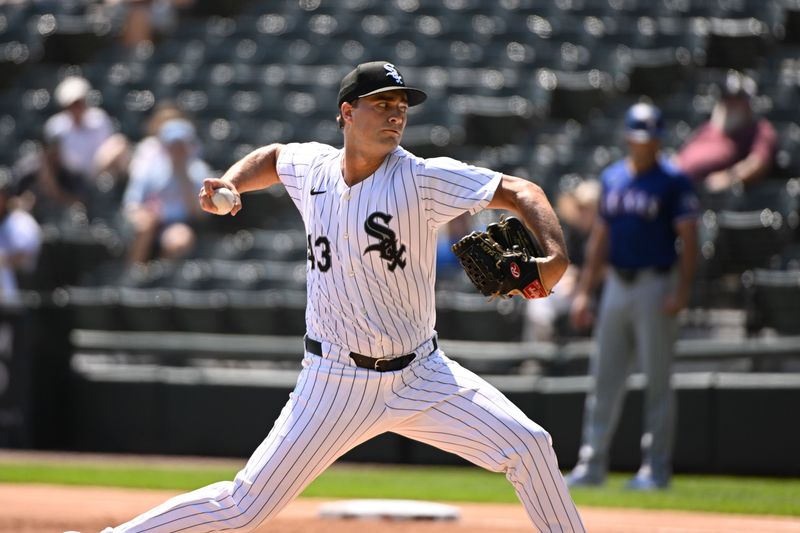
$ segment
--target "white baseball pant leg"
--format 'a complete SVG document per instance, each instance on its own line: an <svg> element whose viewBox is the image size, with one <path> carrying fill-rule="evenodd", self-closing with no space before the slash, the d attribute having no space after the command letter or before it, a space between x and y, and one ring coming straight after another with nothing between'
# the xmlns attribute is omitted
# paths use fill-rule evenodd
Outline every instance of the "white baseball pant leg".
<svg viewBox="0 0 800 533"><path fill-rule="evenodd" d="M390 414L400 422L392 431L455 454L487 470L504 473L514 487L534 526L539 532L585 532L584 527L558 467L550 436L544 429L532 421L500 392L486 381L438 351L396 376L392 389L394 398L389 401Z"/></svg>
<svg viewBox="0 0 800 533"><path fill-rule="evenodd" d="M361 443L385 431L395 431L459 454L485 468L506 472L537 529L542 532L585 532L558 469L548 434L526 417L493 387L437 352L417 360L403 371L380 373L358 368L338 361L307 354L295 389L270 433L233 481L220 482L174 498L112 530L117 533L159 533L233 531L250 531L273 517L340 456ZM432 435L429 431L447 428L446 435Z"/></svg>
<svg viewBox="0 0 800 533"><path fill-rule="evenodd" d="M250 531L273 517L340 456L357 445L385 431L383 423L386 409L383 397L384 384L391 379L385 374L369 371L307 354L296 386L271 431L233 481L219 482L173 498L161 505L112 530L116 533L158 533L236 531Z"/></svg>

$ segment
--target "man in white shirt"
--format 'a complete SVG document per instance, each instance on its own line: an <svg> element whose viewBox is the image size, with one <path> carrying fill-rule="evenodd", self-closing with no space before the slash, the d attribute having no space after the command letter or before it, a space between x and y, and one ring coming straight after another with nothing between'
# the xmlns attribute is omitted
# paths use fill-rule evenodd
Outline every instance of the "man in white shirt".
<svg viewBox="0 0 800 533"><path fill-rule="evenodd" d="M104 145L114 133L113 125L109 116L103 109L88 104L87 97L91 89L87 80L77 76L66 77L54 90L54 97L62 110L48 119L44 126L43 134L45 147L39 182L39 193L43 201L60 206L66 206L76 202L84 202L87 191L98 171L95 163L97 155Z"/></svg>

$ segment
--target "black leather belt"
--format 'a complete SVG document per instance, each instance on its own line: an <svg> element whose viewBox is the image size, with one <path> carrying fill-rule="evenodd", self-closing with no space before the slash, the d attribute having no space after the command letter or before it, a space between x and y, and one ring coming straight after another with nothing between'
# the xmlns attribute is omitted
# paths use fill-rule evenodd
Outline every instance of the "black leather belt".
<svg viewBox="0 0 800 533"><path fill-rule="evenodd" d="M617 275L624 281L628 283L634 282L642 274L649 271L662 275L668 274L672 269L671 265L667 267L649 267L634 269L614 268Z"/></svg>
<svg viewBox="0 0 800 533"><path fill-rule="evenodd" d="M381 372L394 371L402 369L409 365L416 357L415 352L392 358L375 358L354 352L350 352L349 356L358 367L364 368ZM304 341L306 351L310 353L321 357L323 355L321 342L305 336ZM433 352L438 348L436 337L432 337Z"/></svg>

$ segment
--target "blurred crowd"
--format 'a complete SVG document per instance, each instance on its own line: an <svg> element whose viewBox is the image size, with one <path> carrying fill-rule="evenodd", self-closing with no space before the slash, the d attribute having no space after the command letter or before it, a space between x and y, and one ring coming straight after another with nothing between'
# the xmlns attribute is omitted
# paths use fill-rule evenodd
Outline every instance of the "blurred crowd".
<svg viewBox="0 0 800 533"><path fill-rule="evenodd" d="M192 120L170 102L163 102L155 108L141 140L131 140L115 130L112 119L102 108L90 104L88 98L92 88L85 78L69 75L53 91L61 110L46 121L42 133L43 147L36 162L22 166L20 172L7 171L0 186L0 215L3 219L0 252L3 258L0 279L2 302L12 301L8 287L34 267L41 240L39 223L59 221L78 212L88 216L106 217L127 236L127 258L130 263L145 262L153 258L180 258L191 252L195 239L194 224L201 214L196 197L203 180L212 176L212 169L202 160L200 143Z"/></svg>
<svg viewBox="0 0 800 533"><path fill-rule="evenodd" d="M701 200L709 194L720 194L738 187L741 194L747 194L747 188L770 176L778 148L777 134L769 120L755 114L752 103L757 96L757 87L753 79L737 71L730 70L715 88L716 100L708 120L699 125L669 159L669 163L691 180ZM531 301L527 307L527 322L526 337L530 340L555 340L559 338L590 335L593 329L569 320L573 297L584 261L588 237L597 220L601 191L601 184L595 177L573 183L560 193L556 206L564 228L572 263L554 296L545 300ZM602 290L602 286L595 293L596 300Z"/></svg>
<svg viewBox="0 0 800 533"><path fill-rule="evenodd" d="M8 175L2 189L5 224L11 224L9 213L14 213L15 224L25 224L28 229L13 234L29 235L23 245L11 238L0 241L0 253L11 256L24 250L25 260L3 260L3 287L12 279L24 284L35 264L42 237L29 227L81 214L89 220L107 219L124 239L126 263L133 266L155 258L177 259L190 256L197 242L202 218L195 198L201 182L215 171L203 159L203 146L194 120L172 101L157 101L138 139L118 129L121 117L109 116L110 110L94 103L103 101L102 88L92 87L85 77L68 75L56 85L52 97L61 109L47 120L41 131L42 150ZM702 123L678 146L670 147L670 162L691 179L702 201L709 196L733 189L743 190L770 176L780 140L773 125L755 112L753 103L759 96L755 80L733 69L715 87L716 101L706 122ZM579 180L565 181L554 200L565 231L573 263L552 298L527 304L525 339L547 340L591 334L591 328L578 326L568 318L582 269L587 239L598 217L598 206L602 193L598 177L585 174ZM105 0L87 3L77 0L0 0L0 5L32 3L69 13L72 4L101 12L116 25L122 45L132 48L141 43L154 42L175 30L181 11L194 7L196 0ZM459 237L486 222L465 217L452 222L440 236L438 256L439 276L443 283L464 277L449 248ZM13 301L8 290L2 291L2 301ZM536 180L536 168L530 168L530 175ZM247 139L255 147L260 139Z"/></svg>
<svg viewBox="0 0 800 533"><path fill-rule="evenodd" d="M130 139L115 130L115 122L104 109L91 103L92 86L81 76L67 76L57 86L53 94L61 110L47 120L42 131L43 148L37 164L24 166L24 171L11 175L5 188L12 211L30 213L32 223L56 220L73 211L114 218L126 236L127 258L131 264L155 258L179 258L190 254L197 237L197 221L201 215L195 198L203 179L212 175L212 169L203 161L201 143L191 117L170 101L156 103L140 139ZM718 192L734 186L747 186L769 176L776 152L777 136L770 122L755 113L751 103L758 93L753 79L732 70L717 87L717 101L707 122L701 124L672 156L672 162L691 179L699 192ZM600 190L596 177L589 176L564 188L555 201L569 243L572 265L554 297L529 305L527 338L543 340L562 335L579 335L566 319L576 281L580 272L587 237L595 221ZM439 256L440 276L444 280L461 274L449 256L449 245L477 225L468 219L455 221L442 236ZM11 269L31 268L32 258ZM11 251L13 243L3 241L0 245Z"/></svg>

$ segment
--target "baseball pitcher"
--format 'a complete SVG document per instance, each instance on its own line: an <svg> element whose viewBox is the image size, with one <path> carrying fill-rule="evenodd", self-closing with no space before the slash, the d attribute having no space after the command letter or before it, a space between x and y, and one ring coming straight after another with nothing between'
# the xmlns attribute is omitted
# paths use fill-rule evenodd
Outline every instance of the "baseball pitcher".
<svg viewBox="0 0 800 533"><path fill-rule="evenodd" d="M533 235L513 221L461 244L457 251L481 290L498 295L547 296L569 264L560 225L542 189L531 182L447 158L420 159L400 146L409 108L425 101L426 93L406 85L404 77L393 64L379 61L361 64L343 78L338 96L338 123L344 135L343 149L313 142L269 145L259 148L233 165L220 179L206 179L198 198L204 211L218 213L212 198L216 189L227 188L235 195L232 216L242 209L241 194L280 184L285 187L302 217L307 234L307 330L302 368L295 388L269 434L236 477L175 498L109 531L135 533L250 531L273 517L343 453L388 430L454 453L486 469L506 473L537 532L584 532L584 527L560 473L549 434L483 379L448 358L438 346L435 329L434 281L437 229L464 212L475 213L487 207L514 212Z"/></svg>

